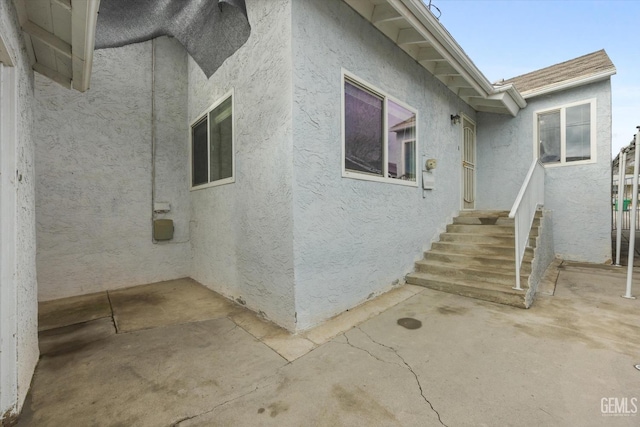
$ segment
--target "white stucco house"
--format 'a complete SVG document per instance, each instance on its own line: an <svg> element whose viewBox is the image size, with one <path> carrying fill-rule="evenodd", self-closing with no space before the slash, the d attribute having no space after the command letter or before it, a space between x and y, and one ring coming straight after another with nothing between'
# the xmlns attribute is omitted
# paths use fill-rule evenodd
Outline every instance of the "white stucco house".
<svg viewBox="0 0 640 427"><path fill-rule="evenodd" d="M616 71L604 50L492 85L421 0L246 0L250 38L208 79L178 41L166 37L113 49L96 50L74 39L65 57L59 36L34 30L18 2L0 1L0 149L0 304L1 358L0 414L15 415L24 400L38 356L37 302L189 276L293 332L307 329L402 282L451 222L463 211L511 210L536 159L540 159L547 227L547 255L604 264L611 260L611 93L610 78ZM61 74L35 65L30 53L40 42L58 62L75 61L67 79L76 90L60 86ZM159 240L158 219L171 219L175 230L170 238ZM539 204L532 198L531 216Z"/></svg>

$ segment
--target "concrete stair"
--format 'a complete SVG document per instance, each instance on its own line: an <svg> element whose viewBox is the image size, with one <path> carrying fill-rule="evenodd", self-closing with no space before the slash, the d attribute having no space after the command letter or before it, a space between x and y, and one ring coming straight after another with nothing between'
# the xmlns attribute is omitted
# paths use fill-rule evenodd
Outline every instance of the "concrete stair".
<svg viewBox="0 0 640 427"><path fill-rule="evenodd" d="M529 246L526 250L521 269L521 283L524 290L520 291L512 289L515 284L515 261L514 220L508 217L508 211L464 211L447 226L445 233L441 234L440 241L433 244L432 249L424 254L424 258L415 264L415 272L406 275L407 283L426 287L432 289L488 301L524 308L528 308L526 295L542 212L537 212L529 237Z"/></svg>

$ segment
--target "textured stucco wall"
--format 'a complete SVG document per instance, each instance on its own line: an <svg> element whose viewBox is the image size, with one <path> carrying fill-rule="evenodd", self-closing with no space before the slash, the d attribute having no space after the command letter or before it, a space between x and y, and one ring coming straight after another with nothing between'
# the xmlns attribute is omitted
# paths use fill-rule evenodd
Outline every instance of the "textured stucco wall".
<svg viewBox="0 0 640 427"><path fill-rule="evenodd" d="M207 286L229 297L244 301L248 307L260 312L273 321L289 329L295 330L293 278L292 172L291 101L292 97L291 44L291 2L287 0L258 1L250 0L246 4L252 29L250 39L208 79L193 60L189 59L189 97L188 120L193 120L231 89L235 89L235 149L236 183L191 191L192 245L192 277Z"/></svg>
<svg viewBox="0 0 640 427"><path fill-rule="evenodd" d="M462 139L460 126L452 126L449 115L463 110L473 119L476 114L448 89L342 1L297 0L293 4L294 101L293 105L294 153L294 241L297 321L299 329L306 329L385 290L414 268L414 263L460 206L459 192L461 168L459 145ZM425 157L438 159L435 189L424 194L421 188L341 178L341 105L342 67L418 110L418 154L421 165Z"/></svg>
<svg viewBox="0 0 640 427"><path fill-rule="evenodd" d="M185 163L189 157L188 145L186 141L188 134L187 109L188 89L188 54L184 48L176 39L162 37L155 39L155 73L154 90L155 128L154 133L156 142L155 165L155 202L168 202L171 206L170 212L156 214L156 218L173 219L175 228L173 240L166 242L158 242L158 245L179 245L173 250L180 251L180 262L178 274L186 276L190 267L190 247L188 243L190 232L190 196L188 191L189 179L189 170Z"/></svg>
<svg viewBox="0 0 640 427"><path fill-rule="evenodd" d="M532 303L537 292L538 286L546 270L555 257L553 230L553 212L544 208L538 231L539 235L536 239L536 245L531 267L531 273L529 276L529 286L526 297L528 300L528 304Z"/></svg>
<svg viewBox="0 0 640 427"><path fill-rule="evenodd" d="M611 90L609 80L528 100L528 106L514 118L484 113L478 113L478 158L477 162L478 178L478 209L510 209L523 182L533 157L534 112L574 102L596 98L597 118L597 163L546 168L545 192L545 209L553 210L555 253L565 259L601 263L611 260L611 193Z"/></svg>
<svg viewBox="0 0 640 427"><path fill-rule="evenodd" d="M186 53L175 40L164 38L156 42L155 102L156 166L157 200L172 203L170 218L175 220L176 236L172 243L153 244L151 216L152 158L151 132L152 124L152 41L115 49L97 50L95 54L90 90L84 93L68 90L36 74L36 107L35 128L37 159L36 210L37 214L39 299L47 300L187 276L189 271L189 201L186 192L187 181L185 136L186 130Z"/></svg>
<svg viewBox="0 0 640 427"><path fill-rule="evenodd" d="M17 401L15 405L16 410L20 409L27 394L39 354L37 336L37 293L36 264L35 189L34 157L35 153L32 132L33 117L32 112L34 100L33 75L18 22L13 3L3 0L0 4L0 28L7 44L15 56L15 65L18 82L18 119L16 152L17 176L22 176L22 180L17 180L16 203L16 247L2 250L15 250L16 271L15 282L17 294L17 318L11 319L17 323ZM16 390L7 390L3 382L1 393L16 394ZM9 408L0 408L0 416ZM2 301L3 305L12 302Z"/></svg>

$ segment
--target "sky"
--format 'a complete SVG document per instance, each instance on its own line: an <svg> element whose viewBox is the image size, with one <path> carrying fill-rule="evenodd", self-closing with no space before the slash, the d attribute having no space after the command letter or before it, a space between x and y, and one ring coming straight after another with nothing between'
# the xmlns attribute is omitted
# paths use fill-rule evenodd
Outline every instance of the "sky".
<svg viewBox="0 0 640 427"><path fill-rule="evenodd" d="M604 48L617 69L617 74L612 77L612 150L614 156L632 140L640 123L640 19L640 0L618 0L596 1L562 0L431 0L441 13L440 20L476 65L491 82L512 77L572 59Z"/></svg>

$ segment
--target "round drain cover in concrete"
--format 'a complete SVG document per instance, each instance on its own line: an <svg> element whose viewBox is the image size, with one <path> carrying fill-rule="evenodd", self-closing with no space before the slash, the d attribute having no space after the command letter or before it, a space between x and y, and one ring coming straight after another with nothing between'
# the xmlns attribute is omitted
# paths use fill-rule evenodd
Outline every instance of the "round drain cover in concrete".
<svg viewBox="0 0 640 427"><path fill-rule="evenodd" d="M414 329L418 329L422 326L422 322L416 319L412 318L401 318L397 320L397 324L407 329L413 330Z"/></svg>

